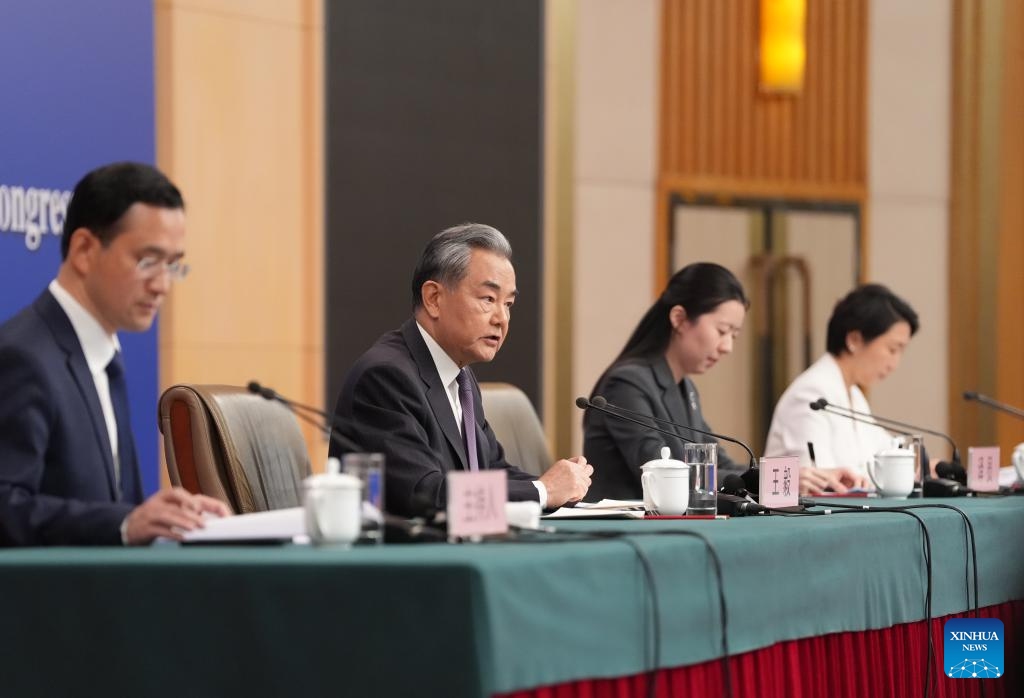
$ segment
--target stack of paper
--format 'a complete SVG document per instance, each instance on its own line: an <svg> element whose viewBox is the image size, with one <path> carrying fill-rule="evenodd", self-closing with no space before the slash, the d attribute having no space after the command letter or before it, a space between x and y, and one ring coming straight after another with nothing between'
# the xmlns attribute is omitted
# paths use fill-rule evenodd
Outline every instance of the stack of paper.
<svg viewBox="0 0 1024 698"><path fill-rule="evenodd" d="M570 508L562 507L551 513L543 516L544 519L595 519L604 518L627 519L643 519L645 515L643 502L639 500L617 500L605 499L595 503L589 503L581 502Z"/></svg>
<svg viewBox="0 0 1024 698"><path fill-rule="evenodd" d="M223 517L209 517L204 520L205 527L184 533L184 542L241 542L259 540L274 540L289 541L306 536L305 515L302 507L292 508Z"/></svg>

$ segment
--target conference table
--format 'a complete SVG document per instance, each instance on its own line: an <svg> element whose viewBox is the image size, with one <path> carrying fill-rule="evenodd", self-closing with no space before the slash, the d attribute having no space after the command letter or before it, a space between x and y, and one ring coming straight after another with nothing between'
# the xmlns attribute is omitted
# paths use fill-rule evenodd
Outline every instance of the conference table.
<svg viewBox="0 0 1024 698"><path fill-rule="evenodd" d="M1000 618L1005 625L1006 669L1002 679L947 679L942 670L942 623L945 617L971 615L974 589L965 520L946 507L915 509L920 521L900 512L878 511L805 516L762 516L717 520L598 520L558 522L555 532L525 533L508 540L458 544L397 544L341 549L286 545L17 549L0 551L0 696L444 696L449 697L643 696L651 679L659 696L725 695L806 695L923 695L929 632L934 639L931 696L987 695L1022 695L1024 596L1024 497L903 501L957 507L967 515L976 534L979 614ZM831 504L898 506L895 500L842 499ZM927 605L924 525L930 545L931 599ZM727 617L723 621L716 558ZM723 661L723 629L728 647L728 666Z"/></svg>

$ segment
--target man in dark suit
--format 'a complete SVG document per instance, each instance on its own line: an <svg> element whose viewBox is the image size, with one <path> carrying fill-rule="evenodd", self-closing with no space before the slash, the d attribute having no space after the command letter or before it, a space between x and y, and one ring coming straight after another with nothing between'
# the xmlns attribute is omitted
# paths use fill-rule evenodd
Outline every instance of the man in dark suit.
<svg viewBox="0 0 1024 698"><path fill-rule="evenodd" d="M61 245L63 261L56 278L34 302L0 327L0 545L95 544L144 544L159 536L180 538L180 532L202 526L202 513L229 514L221 502L177 488L160 491L143 502L138 465L128 417L127 394L117 330L143 331L149 328L173 280L185 277L183 199L175 186L153 167L135 163L116 163L91 171L76 186L68 206Z"/></svg>
<svg viewBox="0 0 1024 698"><path fill-rule="evenodd" d="M417 265L412 284L414 314L398 329L383 335L354 365L347 376L335 409L342 422L352 425L350 436L369 450L385 453L386 459L385 507L393 514L416 515L428 507L444 508L446 501L446 475L449 471L503 468L507 473L509 500L536 500L550 509L581 499L586 493L593 470L582 456L557 461L538 479L509 464L483 413L479 388L469 364L492 360L507 336L511 309L517 293L509 243L499 231L487 225L465 224L441 232L430 241Z"/></svg>

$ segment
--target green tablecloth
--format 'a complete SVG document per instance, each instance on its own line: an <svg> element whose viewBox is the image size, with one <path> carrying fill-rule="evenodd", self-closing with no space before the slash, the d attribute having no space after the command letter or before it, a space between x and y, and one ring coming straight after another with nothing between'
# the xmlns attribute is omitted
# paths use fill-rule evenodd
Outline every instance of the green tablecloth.
<svg viewBox="0 0 1024 698"><path fill-rule="evenodd" d="M480 696L583 678L628 675L648 669L651 597L635 550L620 540L522 541L471 545L410 545L336 550L301 547L155 547L147 549L45 549L0 551L0 670L3 695L224 695ZM653 564L660 607L661 667L682 666L718 657L721 627L715 585L704 545L696 539L651 533L697 529L711 540L723 564L731 652L745 652L785 640L835 632L880 628L924 618L925 571L919 525L904 514L886 513L804 517L763 517L717 521L578 521L559 525L565 531L622 531L638 542ZM1024 525L1024 499L929 500L959 506L968 513L977 531L981 605L1024 598L1024 561L1018 540ZM933 539L934 617L967 609L965 530L961 518L951 511L919 510Z"/></svg>

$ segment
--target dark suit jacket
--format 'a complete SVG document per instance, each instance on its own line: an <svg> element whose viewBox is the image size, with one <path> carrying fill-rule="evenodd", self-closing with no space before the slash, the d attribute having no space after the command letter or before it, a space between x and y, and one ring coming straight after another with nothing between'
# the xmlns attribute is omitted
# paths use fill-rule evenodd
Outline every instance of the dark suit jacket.
<svg viewBox="0 0 1024 698"><path fill-rule="evenodd" d="M464 443L436 367L413 318L396 330L385 334L357 361L348 373L336 407L337 416L351 427L344 433L367 450L385 454L385 506L391 514L407 516L421 514L426 506L444 507L446 502L446 472L468 468ZM483 414L480 392L474 375L473 379L479 468L504 468L508 474L509 500L539 500L539 494L532 482L535 478L506 462L503 450ZM331 455L339 455L342 449L332 443Z"/></svg>
<svg viewBox="0 0 1024 698"><path fill-rule="evenodd" d="M80 344L68 317L50 292L44 291L34 302L0 327L0 545L85 544L120 544L120 524L142 497L137 461L133 458L122 464L123 494L117 491L108 434L95 385Z"/></svg>
<svg viewBox="0 0 1024 698"><path fill-rule="evenodd" d="M672 458L682 459L684 441L608 415L590 408L584 415L584 455L595 471L585 501L597 501L604 498L621 499L642 499L639 467L651 459L659 459L662 446L670 447ZM611 404L658 418L712 432L700 410L699 396L693 382L686 378L677 384L664 357L627 359L612 366L602 378L593 393L602 396ZM733 462L719 445L718 453L719 483L724 474L745 469ZM684 430L678 432L692 441L717 444L715 439ZM666 430L673 431L673 427L661 425Z"/></svg>

